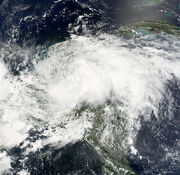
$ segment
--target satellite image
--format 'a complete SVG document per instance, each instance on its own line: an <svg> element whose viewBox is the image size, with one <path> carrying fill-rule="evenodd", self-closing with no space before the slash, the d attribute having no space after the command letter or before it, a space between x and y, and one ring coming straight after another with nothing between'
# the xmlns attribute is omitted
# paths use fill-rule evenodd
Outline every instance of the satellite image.
<svg viewBox="0 0 180 175"><path fill-rule="evenodd" d="M180 175L180 0L0 0L0 175Z"/></svg>

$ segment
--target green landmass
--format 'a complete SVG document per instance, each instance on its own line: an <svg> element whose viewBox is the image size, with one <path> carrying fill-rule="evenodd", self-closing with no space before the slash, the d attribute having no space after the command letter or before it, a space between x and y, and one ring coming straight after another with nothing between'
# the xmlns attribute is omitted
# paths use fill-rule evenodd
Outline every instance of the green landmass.
<svg viewBox="0 0 180 175"><path fill-rule="evenodd" d="M103 168L104 174L109 175L136 175L136 174L130 165L130 163L127 158L127 153L124 149L122 145L122 144L126 137L128 132L126 126L127 123L125 117L126 114L122 111L118 110L117 108L117 104L111 103L110 104L106 104L98 106L94 106L86 104L82 104L82 105L75 108L73 113L74 113L75 118L83 117L83 113L92 114L93 114L93 124L92 129L89 130L85 135L84 139L93 146L93 147L98 153L101 157L104 164ZM114 140L109 142L107 138L107 143L103 143L101 140L102 136L106 129L106 127L114 128L109 138ZM111 111L110 117L106 112L105 108L109 108ZM123 105L120 101L118 105Z"/></svg>
<svg viewBox="0 0 180 175"><path fill-rule="evenodd" d="M158 5L163 2L165 1L163 0L143 0L143 2L141 2L141 6L153 6Z"/></svg>
<svg viewBox="0 0 180 175"><path fill-rule="evenodd" d="M126 25L128 26L123 26L119 31L120 36L124 37L125 38L130 38L134 37L137 38L146 35L153 35L161 33L163 33L167 35L174 35L179 37L180 35L180 28L172 24L162 21L144 21L142 22L137 23Z"/></svg>

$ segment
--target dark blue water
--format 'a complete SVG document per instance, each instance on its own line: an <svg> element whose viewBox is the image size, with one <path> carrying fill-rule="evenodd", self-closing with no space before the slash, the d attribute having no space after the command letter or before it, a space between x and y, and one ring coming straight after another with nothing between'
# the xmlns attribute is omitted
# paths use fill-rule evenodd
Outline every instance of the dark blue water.
<svg viewBox="0 0 180 175"><path fill-rule="evenodd" d="M135 157L130 157L133 166L140 175L147 174L153 174L153 175L157 174L180 175L179 157L180 153L179 152L180 128L180 119L179 108L180 102L179 98L180 96L179 81L175 79L171 82L167 82L166 91L164 97L163 102L159 104L158 119L155 115L153 111L152 112L149 121L145 121L144 117L142 116L142 124L141 128L138 133L136 141L136 148L138 149L139 153L142 157L141 158ZM171 100L168 99L171 98Z"/></svg>
<svg viewBox="0 0 180 175"><path fill-rule="evenodd" d="M23 45L41 44L45 42L55 42L59 39L69 36L70 32L81 33L83 30L83 24L85 24L92 33L100 30L112 32L114 26L145 20L165 20L180 26L179 18L178 14L180 13L179 4L179 0L166 1L160 5L149 7L136 7L136 1L128 0L116 0L110 1L106 0L102 1L87 1L83 0L77 1L70 0L58 1L49 0L33 1L14 1L16 0L10 1L2 1L0 7L1 11L0 16L0 36L1 41L5 41L14 39L18 44ZM84 16L79 20L79 16ZM76 30L74 29L76 25Z"/></svg>

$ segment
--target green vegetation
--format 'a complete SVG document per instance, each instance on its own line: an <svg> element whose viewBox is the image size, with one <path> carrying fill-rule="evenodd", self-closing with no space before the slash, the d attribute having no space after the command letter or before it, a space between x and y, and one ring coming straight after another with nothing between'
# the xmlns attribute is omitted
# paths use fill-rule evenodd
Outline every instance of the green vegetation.
<svg viewBox="0 0 180 175"><path fill-rule="evenodd" d="M165 1L163 0L143 0L143 2L141 2L141 6L153 6L158 5L163 2Z"/></svg>
<svg viewBox="0 0 180 175"><path fill-rule="evenodd" d="M169 35L173 35L180 36L180 28L169 23L161 21L144 21L139 23L131 24L121 28L119 32L120 36L122 36L124 38L133 38L131 37L137 38L146 35L152 35L160 33L163 33Z"/></svg>
<svg viewBox="0 0 180 175"><path fill-rule="evenodd" d="M127 129L126 111L120 111L122 110L117 108L120 106L124 106L122 102L109 102L103 105L95 106L87 104L82 104L81 106L77 106L74 110L73 114L74 114L75 118L79 118L84 116L84 114L90 116L88 117L92 117L92 129L86 132L84 139L93 146L96 151L98 152L101 157L104 164L103 171L104 169L104 174L109 175L135 175L135 173L130 166L130 164L126 157L127 154L126 149L123 144L127 137L128 132ZM88 114L93 114L91 115Z"/></svg>

